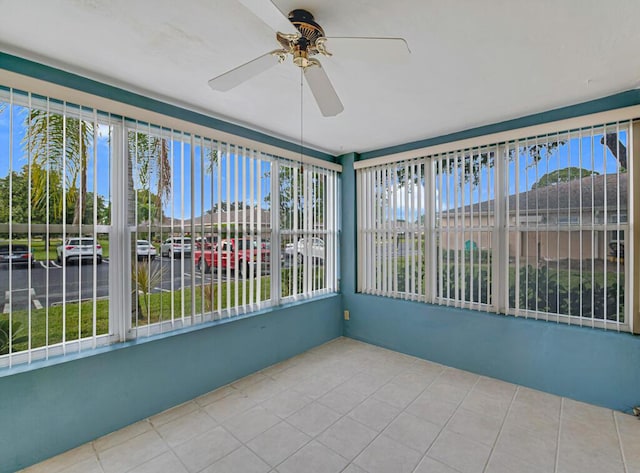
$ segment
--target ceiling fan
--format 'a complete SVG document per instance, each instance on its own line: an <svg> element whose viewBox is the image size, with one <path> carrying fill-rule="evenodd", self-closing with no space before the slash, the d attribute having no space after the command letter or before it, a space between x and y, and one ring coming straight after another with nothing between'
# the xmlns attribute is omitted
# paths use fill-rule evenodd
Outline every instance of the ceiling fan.
<svg viewBox="0 0 640 473"><path fill-rule="evenodd" d="M227 91L274 66L285 61L290 55L294 64L302 69L307 83L316 101L323 116L336 116L345 109L319 60L312 56L320 54L328 57L333 55L327 49L328 44L337 55L356 57L365 59L395 61L407 56L410 52L405 40L401 38L357 37L326 37L323 29L315 20L311 13L303 9L292 10L286 18L270 0L238 0L275 31L280 48L269 52L211 79L208 84L215 90Z"/></svg>

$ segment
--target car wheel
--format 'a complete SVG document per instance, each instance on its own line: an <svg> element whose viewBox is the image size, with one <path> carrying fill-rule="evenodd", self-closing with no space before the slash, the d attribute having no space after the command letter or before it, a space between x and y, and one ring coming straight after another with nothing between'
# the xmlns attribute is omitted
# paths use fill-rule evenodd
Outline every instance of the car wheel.
<svg viewBox="0 0 640 473"><path fill-rule="evenodd" d="M62 264L62 260L60 254L58 254L56 258L56 260L58 264Z"/></svg>
<svg viewBox="0 0 640 473"><path fill-rule="evenodd" d="M102 256L98 256L97 259L97 264L102 264Z"/></svg>

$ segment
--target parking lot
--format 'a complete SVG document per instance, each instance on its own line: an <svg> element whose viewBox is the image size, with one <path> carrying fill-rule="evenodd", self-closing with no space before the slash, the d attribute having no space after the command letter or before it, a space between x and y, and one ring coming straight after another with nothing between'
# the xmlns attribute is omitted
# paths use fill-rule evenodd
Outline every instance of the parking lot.
<svg viewBox="0 0 640 473"><path fill-rule="evenodd" d="M104 259L102 264L93 265L90 261L79 265L74 263L62 266L54 260L35 262L30 269L24 266L12 266L10 271L7 265L0 267L0 309L4 313L9 313L10 309L17 310L25 310L30 306L36 309L72 301L78 301L109 297L109 259ZM197 269L192 279L190 258L172 260L165 257L159 257L150 262L152 270L158 267L162 268L162 276L159 283L150 289L152 293L180 290L183 286L190 286L193 278L197 284L201 282L201 274ZM207 273L204 277L205 282L211 281L211 275ZM223 281L226 279L226 271L220 275ZM144 260L137 264L149 264Z"/></svg>

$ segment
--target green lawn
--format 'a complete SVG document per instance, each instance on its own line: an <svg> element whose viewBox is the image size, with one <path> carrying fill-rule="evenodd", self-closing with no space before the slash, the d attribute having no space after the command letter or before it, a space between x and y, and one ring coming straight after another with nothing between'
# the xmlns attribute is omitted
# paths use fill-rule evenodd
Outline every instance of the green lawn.
<svg viewBox="0 0 640 473"><path fill-rule="evenodd" d="M94 303L91 301L79 303L67 303L63 311L63 306L53 306L41 309L31 309L31 347L35 348L62 342L63 320L65 320L66 341L76 340L92 336ZM140 304L136 312L136 297L133 302L132 326L142 326L147 324L170 320L172 312L171 308L172 300L174 305L174 318L189 317L192 313L191 297L193 290L189 287L181 291L157 293L146 295L147 305L142 294L138 296ZM243 292L247 303L249 299L250 283L238 283L238 298L235 297L236 282L222 283L221 288L222 295L221 306L222 310L243 304ZM210 307L218 310L218 285L208 285L203 288L199 286L195 287L195 314L210 312ZM108 334L109 300L97 300L95 304L96 320L96 335ZM21 331L18 335L28 335L29 313L25 310L12 312L12 321L21 323ZM270 298L270 277L261 277L260 300L264 301ZM14 352L28 349L28 342L13 345ZM254 302L258 296L256 281L254 279ZM230 302L227 306L227 286L231 294ZM185 305L183 314L182 309L183 299ZM7 317L1 313L0 317ZM210 304L213 296L213 305Z"/></svg>

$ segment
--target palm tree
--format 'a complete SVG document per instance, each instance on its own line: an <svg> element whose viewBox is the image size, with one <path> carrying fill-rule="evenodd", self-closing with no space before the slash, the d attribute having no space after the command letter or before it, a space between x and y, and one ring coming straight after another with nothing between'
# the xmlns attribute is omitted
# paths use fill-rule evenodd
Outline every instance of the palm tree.
<svg viewBox="0 0 640 473"><path fill-rule="evenodd" d="M148 219L150 223L161 223L163 214L162 209L162 203L168 199L171 187L171 181L172 177L168 143L166 139L144 133L129 131L128 136L128 149L130 201L130 216L135 215L135 196L148 191L149 205ZM152 193L152 187L155 183L155 189ZM138 184L137 189L134 181Z"/></svg>
<svg viewBox="0 0 640 473"><path fill-rule="evenodd" d="M88 151L93 144L93 124L82 120L31 108L25 121L27 132L23 144L31 155L32 165L32 203L37 204L50 200L51 220L62 220L63 202L61 196L47 195L47 178L58 179L63 182L66 189L66 206L74 208L72 225L79 225L86 206Z"/></svg>

